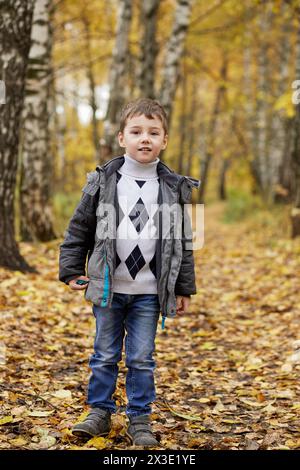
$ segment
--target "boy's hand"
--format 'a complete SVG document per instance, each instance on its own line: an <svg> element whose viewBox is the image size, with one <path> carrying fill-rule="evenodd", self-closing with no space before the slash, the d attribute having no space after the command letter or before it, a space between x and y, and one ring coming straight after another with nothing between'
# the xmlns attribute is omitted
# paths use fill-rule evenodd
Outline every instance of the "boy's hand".
<svg viewBox="0 0 300 470"><path fill-rule="evenodd" d="M190 297L182 296L176 296L176 313L179 314L188 313L188 311L190 303Z"/></svg>
<svg viewBox="0 0 300 470"><path fill-rule="evenodd" d="M89 278L85 276L81 275L83 276L79 276L71 280L68 284L72 290L83 290L87 288L88 284L89 283L87 283L83 285L76 284L76 281L80 279L81 280L89 281Z"/></svg>

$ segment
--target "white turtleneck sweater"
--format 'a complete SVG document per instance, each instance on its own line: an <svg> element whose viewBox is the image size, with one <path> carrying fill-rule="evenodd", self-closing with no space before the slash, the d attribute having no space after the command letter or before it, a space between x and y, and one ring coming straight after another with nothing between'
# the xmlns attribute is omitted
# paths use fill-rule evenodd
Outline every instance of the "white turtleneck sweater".
<svg viewBox="0 0 300 470"><path fill-rule="evenodd" d="M119 224L117 228L116 251L116 267L114 275L113 291L118 293L135 294L157 294L157 284L155 255L157 239L157 230L152 219L157 209L159 182L157 171L158 157L155 161L148 163L140 163L126 154L124 163L117 172L117 191L119 207Z"/></svg>

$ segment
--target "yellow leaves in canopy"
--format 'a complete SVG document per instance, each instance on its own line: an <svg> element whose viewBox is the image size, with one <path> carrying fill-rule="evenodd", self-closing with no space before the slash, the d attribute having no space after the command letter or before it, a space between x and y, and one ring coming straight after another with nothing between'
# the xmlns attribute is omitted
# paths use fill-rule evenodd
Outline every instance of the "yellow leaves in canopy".
<svg viewBox="0 0 300 470"><path fill-rule="evenodd" d="M288 118L292 118L294 116L295 112L295 106L292 101L292 95L294 91L292 88L288 90L276 100L273 107L274 111L278 111L283 110L285 114Z"/></svg>

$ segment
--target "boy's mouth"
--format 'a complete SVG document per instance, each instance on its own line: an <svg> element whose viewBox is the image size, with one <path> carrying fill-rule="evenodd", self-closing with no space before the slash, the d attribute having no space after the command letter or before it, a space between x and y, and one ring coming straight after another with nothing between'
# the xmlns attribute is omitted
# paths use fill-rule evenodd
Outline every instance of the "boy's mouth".
<svg viewBox="0 0 300 470"><path fill-rule="evenodd" d="M151 151L151 148L147 147L143 147L138 149L140 151Z"/></svg>

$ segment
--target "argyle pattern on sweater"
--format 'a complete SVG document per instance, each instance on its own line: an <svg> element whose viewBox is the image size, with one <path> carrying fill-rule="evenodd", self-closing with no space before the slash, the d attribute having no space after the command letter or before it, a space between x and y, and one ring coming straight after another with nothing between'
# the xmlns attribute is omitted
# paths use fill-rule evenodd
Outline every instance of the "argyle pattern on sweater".
<svg viewBox="0 0 300 470"><path fill-rule="evenodd" d="M117 174L117 190L119 209L119 219L117 229L116 252L116 267L114 275L114 292L133 294L157 294L157 278L155 257L157 238L157 228L154 222L155 214L158 208L157 203L159 184L159 180L158 176L149 176L144 178L138 177L123 173L121 167Z"/></svg>

